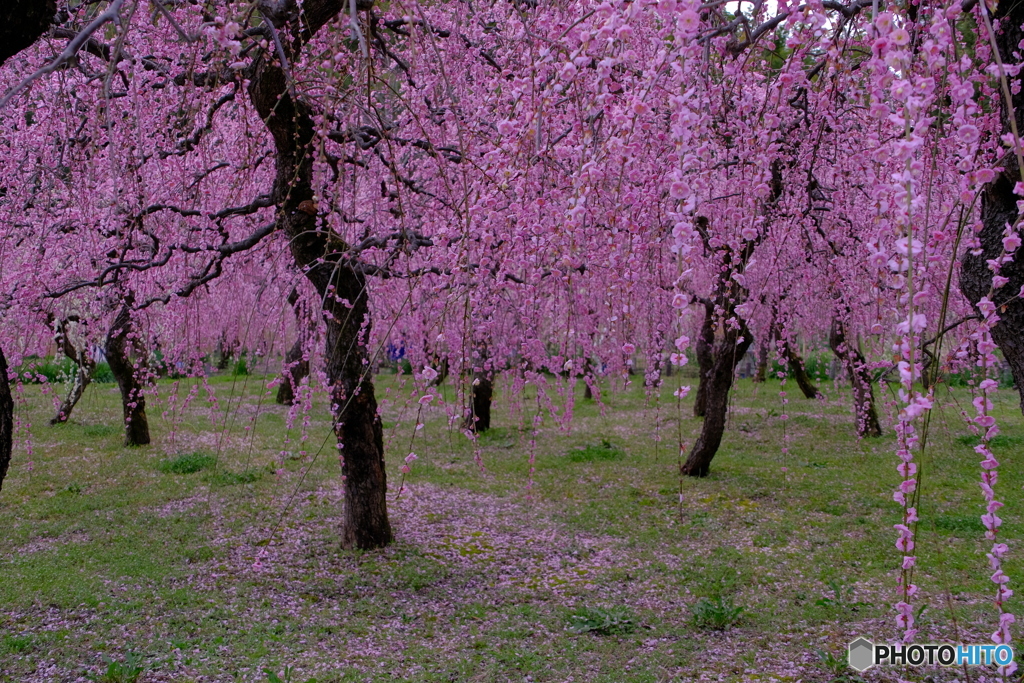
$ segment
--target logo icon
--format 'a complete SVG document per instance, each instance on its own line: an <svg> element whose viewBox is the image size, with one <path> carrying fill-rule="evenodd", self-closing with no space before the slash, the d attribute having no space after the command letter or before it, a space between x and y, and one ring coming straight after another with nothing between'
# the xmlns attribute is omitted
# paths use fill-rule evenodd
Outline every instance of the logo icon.
<svg viewBox="0 0 1024 683"><path fill-rule="evenodd" d="M849 666L858 672L862 672L873 666L874 662L873 651L874 647L872 643L863 637L861 637L849 644L848 659Z"/></svg>

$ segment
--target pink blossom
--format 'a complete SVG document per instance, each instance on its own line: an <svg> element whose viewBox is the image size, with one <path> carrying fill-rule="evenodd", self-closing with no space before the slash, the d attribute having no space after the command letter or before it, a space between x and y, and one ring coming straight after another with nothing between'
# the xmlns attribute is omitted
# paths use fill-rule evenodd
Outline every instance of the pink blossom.
<svg viewBox="0 0 1024 683"><path fill-rule="evenodd" d="M896 46L901 47L908 45L910 41L910 37L909 32L902 28L897 28L891 32L889 38Z"/></svg>

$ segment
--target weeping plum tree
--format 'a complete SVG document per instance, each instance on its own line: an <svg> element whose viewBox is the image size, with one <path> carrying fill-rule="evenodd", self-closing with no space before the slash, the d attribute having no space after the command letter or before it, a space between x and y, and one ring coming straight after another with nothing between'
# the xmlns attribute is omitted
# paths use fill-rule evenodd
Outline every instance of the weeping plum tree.
<svg viewBox="0 0 1024 683"><path fill-rule="evenodd" d="M702 401L703 422L700 434L682 468L682 474L704 478L709 472L711 462L718 450L725 432L730 390L734 381L736 367L747 351L753 340L744 320L736 313L736 307L743 302L747 293L737 282L726 275L720 279L715 298L701 300L706 312L698 345L704 345L704 358L700 368L700 384L698 388L698 400ZM754 243L747 243L737 259L740 273L753 252ZM723 259L727 265L734 261L732 253L726 252ZM731 268L727 267L721 272L731 274Z"/></svg>
<svg viewBox="0 0 1024 683"><path fill-rule="evenodd" d="M259 55L249 68L248 95L273 138L275 174L272 198L276 208L276 228L287 237L295 263L315 288L322 301L326 330L325 366L345 485L343 546L365 549L387 546L393 537L386 505L387 489L382 427L371 378L367 340L370 324L366 275L347 258L350 247L317 219L319 209L313 187L313 166L316 150L313 116L317 114L311 105L295 97L290 85L290 77L280 60L297 61L304 43L343 10L343 3L331 0L315 0L305 5L303 20L283 13L270 14L270 23L284 35L284 53L278 57L269 52Z"/></svg>

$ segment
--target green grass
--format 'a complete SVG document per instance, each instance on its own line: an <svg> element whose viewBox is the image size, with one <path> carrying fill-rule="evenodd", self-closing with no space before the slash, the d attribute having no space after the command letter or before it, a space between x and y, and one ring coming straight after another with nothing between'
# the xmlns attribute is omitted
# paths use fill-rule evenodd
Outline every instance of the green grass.
<svg viewBox="0 0 1024 683"><path fill-rule="evenodd" d="M618 448L607 440L602 440L601 444L591 444L570 450L567 455L570 462L579 463L585 463L601 461L611 461L620 460L624 457L624 453Z"/></svg>
<svg viewBox="0 0 1024 683"><path fill-rule="evenodd" d="M201 453L187 453L168 460L162 461L159 466L160 471L167 473L183 475L188 474L192 474L214 466L216 463L216 457Z"/></svg>
<svg viewBox="0 0 1024 683"><path fill-rule="evenodd" d="M717 680L829 681L838 676L846 644L860 634L879 641L897 638L892 616L898 558L892 525L900 521L891 493L898 480L891 425L882 439L857 440L845 390L822 381L826 402L790 398L788 422L779 421L778 384L738 383L729 427L709 478L679 480L678 440L692 444L700 428L688 401L677 411L671 377L657 406L639 386L602 385L602 403L576 400L568 429L548 417L533 431L534 391L519 401L504 394L500 376L492 429L474 442L449 426L443 408L424 410L425 429L415 431L416 404L405 405L411 386L402 376L378 375L376 390L385 403L389 504L397 541L384 551L340 551L341 481L323 396L316 396L308 427L285 428L288 410L262 396L264 377L227 374L210 379L220 404L219 413L197 399L183 415L166 402L174 384L162 380L150 407L153 446L124 449L116 387L92 385L68 424L50 428L51 398L28 386L18 418L31 426L32 456L20 441L0 505L0 681L111 680L138 675L138 680L269 680L324 681L689 681L705 673ZM953 618L964 639L984 643L995 628L973 439L957 415L967 391L939 395L923 466L916 604L925 643L953 637ZM994 410L1003 431L991 446L1005 463L998 482L1008 575L1019 577L1023 472L1012 466L1024 437L1015 395L1001 391ZM948 681L953 671L878 671L871 680ZM396 500L401 465L409 449L419 454ZM177 406L194 381L179 381ZM451 385L438 390L448 402L458 401Z"/></svg>

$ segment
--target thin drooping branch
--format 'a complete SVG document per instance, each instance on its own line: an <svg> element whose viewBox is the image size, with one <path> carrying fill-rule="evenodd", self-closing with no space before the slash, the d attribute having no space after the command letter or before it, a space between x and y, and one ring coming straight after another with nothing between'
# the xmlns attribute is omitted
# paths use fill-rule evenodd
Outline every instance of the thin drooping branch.
<svg viewBox="0 0 1024 683"><path fill-rule="evenodd" d="M206 253L214 253L202 268L193 274L184 285L167 294L150 298L137 305L135 309L140 310L157 302L168 303L172 297L185 298L199 287L208 283L221 275L224 260L230 256L252 249L276 230L276 223L272 222L260 227L244 239L233 242L226 242L219 245L197 246L182 244L173 244L168 246L160 257L146 260L123 260L107 266L97 277L90 280L77 281L45 294L45 298L58 298L75 291L90 287L103 287L114 283L122 271L143 272L166 265L176 251L189 254ZM158 252L160 246L156 236L150 235L154 242L154 252ZM159 206L153 210L164 209L175 210L171 207Z"/></svg>

